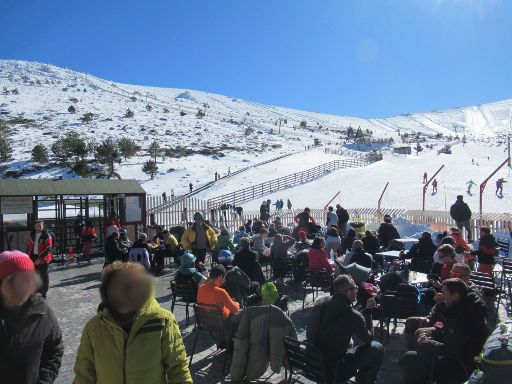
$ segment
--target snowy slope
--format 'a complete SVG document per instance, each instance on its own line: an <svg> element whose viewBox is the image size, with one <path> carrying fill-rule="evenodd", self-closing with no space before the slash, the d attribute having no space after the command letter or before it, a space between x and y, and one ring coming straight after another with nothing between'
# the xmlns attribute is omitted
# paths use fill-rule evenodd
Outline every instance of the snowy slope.
<svg viewBox="0 0 512 384"><path fill-rule="evenodd" d="M386 156L384 161L363 170L341 170L319 181L289 192L298 203L307 202L312 193L318 200L313 206L324 205L340 188L348 191L341 196L355 206L374 206L384 182L390 178L404 188L390 187L389 198L384 200L384 206L418 206L416 193L397 192L408 186L413 190L422 191L417 174L432 170L443 161L459 164L452 172L460 178L447 195L448 201L466 178L471 178L465 165L489 150L493 156L487 168L481 163L474 176L478 184L504 154L501 149L481 147L487 145L496 145L497 137L510 132L511 99L484 105L375 119L330 115L265 105L231 97L191 90L148 87L115 83L86 74L45 64L20 61L0 60L0 119L6 120L22 116L32 122L14 125L14 160L2 166L17 169L29 165L30 151L37 142L49 145L67 131L78 131L85 139L99 141L109 136L116 138L127 136L136 140L144 148L139 154L118 166L121 177L139 179L149 193L175 190L176 195L187 192L189 181L198 186L212 180L215 172L225 174L230 166L231 172L290 152L296 155L256 168L219 183L198 197L207 198L318 165L336 157L324 155L321 150L303 151L316 138L334 148L340 145L345 137L344 131L349 126L372 130L375 137L399 139L398 132L420 132L431 137L441 132L445 136L465 133L470 142L465 149L456 148L452 157L437 156L437 150L442 144L433 140L434 149L409 158ZM140 169L148 157L146 149L155 138L164 147L210 148L217 156L195 154L184 158L158 160L159 174L152 182ZM76 177L73 173L56 167L49 168L33 173L27 177ZM94 113L94 120L84 125L79 118L88 112ZM432 208L445 208L439 194L432 201ZM199 108L207 113L203 119L195 118ZM128 108L134 112L134 118L123 117ZM19 94L2 93L4 87L9 91L16 88ZM72 104L77 111L74 115L67 111ZM280 135L276 123L280 118L282 122ZM491 204L502 210L500 201ZM308 127L299 127L304 120Z"/></svg>

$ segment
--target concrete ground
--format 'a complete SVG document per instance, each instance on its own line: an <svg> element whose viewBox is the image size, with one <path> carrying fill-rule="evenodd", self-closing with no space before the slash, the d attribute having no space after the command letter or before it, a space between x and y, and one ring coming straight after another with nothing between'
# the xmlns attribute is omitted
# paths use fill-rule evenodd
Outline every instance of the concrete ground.
<svg viewBox="0 0 512 384"><path fill-rule="evenodd" d="M72 383L74 376L73 367L83 328L85 324L95 313L100 300L98 288L103 261L95 260L91 265L52 265L50 275L50 289L48 295L48 302L57 315L63 335L65 347L65 351L61 369L56 383L63 384ZM218 383L231 382L221 372L224 352L217 352L214 341L210 339L202 333L199 339L191 370L195 383ZM396 330L392 329L390 337L383 342L386 349L384 361L381 368L377 382L384 384L396 384L402 382L401 374L398 364L398 359L405 350L405 344L401 334L403 329L400 323ZM289 309L290 315L296 325L300 340L304 339L307 322L312 307L311 294L307 297L306 308L302 311L302 292L298 291L290 293L291 298ZM165 274L155 278L156 297L163 307L170 310L171 306L171 293L169 282L174 273L174 269L167 269ZM187 327L185 323L185 310L183 306L176 306L174 313L179 323L188 354L190 354L194 338L192 321ZM277 383L284 382L284 368L280 374L272 374L271 370L258 382ZM506 317L505 310L502 306L500 312L501 318ZM380 341L380 333L377 327L376 332L376 339Z"/></svg>

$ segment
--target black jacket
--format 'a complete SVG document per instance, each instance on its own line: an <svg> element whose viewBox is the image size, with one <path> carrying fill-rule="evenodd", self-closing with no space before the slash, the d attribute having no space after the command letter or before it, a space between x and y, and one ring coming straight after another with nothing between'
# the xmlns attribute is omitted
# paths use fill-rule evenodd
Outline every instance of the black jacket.
<svg viewBox="0 0 512 384"><path fill-rule="evenodd" d="M40 295L33 295L19 311L11 312L0 306L0 384L48 384L53 383L57 376L59 371L64 350L60 328L53 312Z"/></svg>
<svg viewBox="0 0 512 384"><path fill-rule="evenodd" d="M430 265L425 273L429 272L431 268L431 264L433 263L433 256L437 249L431 239L424 238L420 238L418 243L414 244L404 257L411 260L411 268L413 271L415 267L424 266L428 266L428 262L430 262Z"/></svg>
<svg viewBox="0 0 512 384"><path fill-rule="evenodd" d="M378 238L372 235L373 236L365 236L362 241L363 241L363 246L366 251L373 256L378 252L379 252L380 246L380 242L379 244Z"/></svg>
<svg viewBox="0 0 512 384"><path fill-rule="evenodd" d="M443 313L446 320L441 330L435 332L433 340L424 341L421 345L422 350L442 356L446 358L460 361L464 366L468 377L475 368L474 358L480 354L484 343L488 335L486 320L487 309L483 301L474 293L470 293L460 302L450 307L445 308Z"/></svg>
<svg viewBox="0 0 512 384"><path fill-rule="evenodd" d="M378 230L378 237L381 244L386 248L388 247L391 241L392 240L400 238L400 236L397 230L393 224L384 222L380 226Z"/></svg>
<svg viewBox="0 0 512 384"><path fill-rule="evenodd" d="M123 258L124 254L122 250L119 245L118 241L113 237L115 236L111 236L106 240L105 247L105 252L106 256L105 259L112 262L116 260L120 260Z"/></svg>
<svg viewBox="0 0 512 384"><path fill-rule="evenodd" d="M465 202L461 200L458 200L451 206L450 211L450 215L456 222L465 221L470 219L472 215L472 213L469 207Z"/></svg>
<svg viewBox="0 0 512 384"><path fill-rule="evenodd" d="M235 254L233 262L233 266L238 266L250 279L251 281L255 281L261 284L266 281L260 265L258 261L258 255L255 251L249 250L241 250Z"/></svg>
<svg viewBox="0 0 512 384"><path fill-rule="evenodd" d="M343 208L339 208L336 210L336 214L338 218L338 225L345 224L349 221L349 214L347 210Z"/></svg>
<svg viewBox="0 0 512 384"><path fill-rule="evenodd" d="M350 261L351 263L355 263L364 267L368 268L372 268L373 259L371 255L370 254L365 252L365 250L358 249L358 250L353 251L353 253L352 257Z"/></svg>
<svg viewBox="0 0 512 384"><path fill-rule="evenodd" d="M351 250L354 240L356 240L356 238L352 236L347 235L343 240L341 246L341 254L345 254L347 250Z"/></svg>
<svg viewBox="0 0 512 384"><path fill-rule="evenodd" d="M307 328L306 336L308 342L318 347L322 353L326 367L328 377L333 377L334 371L337 363L343 358L346 353L351 337L355 335L365 344L370 344L374 338L367 329L365 321L361 313L353 309L351 303L344 296L338 295L322 298L315 305L311 314Z"/></svg>

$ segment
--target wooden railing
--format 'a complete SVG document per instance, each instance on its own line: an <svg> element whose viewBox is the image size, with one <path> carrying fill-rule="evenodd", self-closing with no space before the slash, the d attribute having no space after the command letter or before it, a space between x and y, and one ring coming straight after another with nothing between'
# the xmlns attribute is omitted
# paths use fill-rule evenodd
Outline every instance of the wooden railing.
<svg viewBox="0 0 512 384"><path fill-rule="evenodd" d="M210 209L215 209L220 207L225 204L237 206L260 197L268 195L272 193L290 188L316 180L339 169L346 168L362 167L371 163L368 159L351 158L349 159L335 160L304 171L298 172L279 178L248 187L226 194L213 198L208 200L208 205Z"/></svg>

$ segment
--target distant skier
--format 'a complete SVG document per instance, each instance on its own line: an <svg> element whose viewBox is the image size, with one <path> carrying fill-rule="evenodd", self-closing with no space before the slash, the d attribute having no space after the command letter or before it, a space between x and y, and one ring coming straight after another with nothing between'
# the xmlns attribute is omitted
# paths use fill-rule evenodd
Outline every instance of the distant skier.
<svg viewBox="0 0 512 384"><path fill-rule="evenodd" d="M432 183L432 192L433 194L437 194L437 188L438 184L437 179L434 179Z"/></svg>
<svg viewBox="0 0 512 384"><path fill-rule="evenodd" d="M167 197L166 192L163 192L162 195L162 199L163 197L164 202L167 202Z"/></svg>
<svg viewBox="0 0 512 384"><path fill-rule="evenodd" d="M217 171L215 173L215 180L216 182L219 178L219 175Z"/></svg>
<svg viewBox="0 0 512 384"><path fill-rule="evenodd" d="M284 207L284 203L283 199L280 199L280 206L279 210L282 210Z"/></svg>
<svg viewBox="0 0 512 384"><path fill-rule="evenodd" d="M427 174L428 173L424 172L423 177L423 184L427 183L428 179Z"/></svg>
<svg viewBox="0 0 512 384"><path fill-rule="evenodd" d="M171 200L173 200L175 195L174 196L174 191L175 190L171 189Z"/></svg>
<svg viewBox="0 0 512 384"><path fill-rule="evenodd" d="M471 194L472 196L471 189L474 184L476 186L477 184L472 180L471 180L466 183L467 187L467 192L470 196Z"/></svg>
<svg viewBox="0 0 512 384"><path fill-rule="evenodd" d="M191 182L189 185L189 192L191 193L193 190L193 185Z"/></svg>
<svg viewBox="0 0 512 384"><path fill-rule="evenodd" d="M291 199L287 199L287 206L288 210L291 210L292 208L292 204L290 200Z"/></svg>
<svg viewBox="0 0 512 384"><path fill-rule="evenodd" d="M227 175L230 176L231 173L230 166L228 167L228 171Z"/></svg>
<svg viewBox="0 0 512 384"><path fill-rule="evenodd" d="M501 178L496 181L496 195L499 196L503 196L503 185L506 181L502 178Z"/></svg>
<svg viewBox="0 0 512 384"><path fill-rule="evenodd" d="M474 159L472 159L472 165L474 165Z"/></svg>

